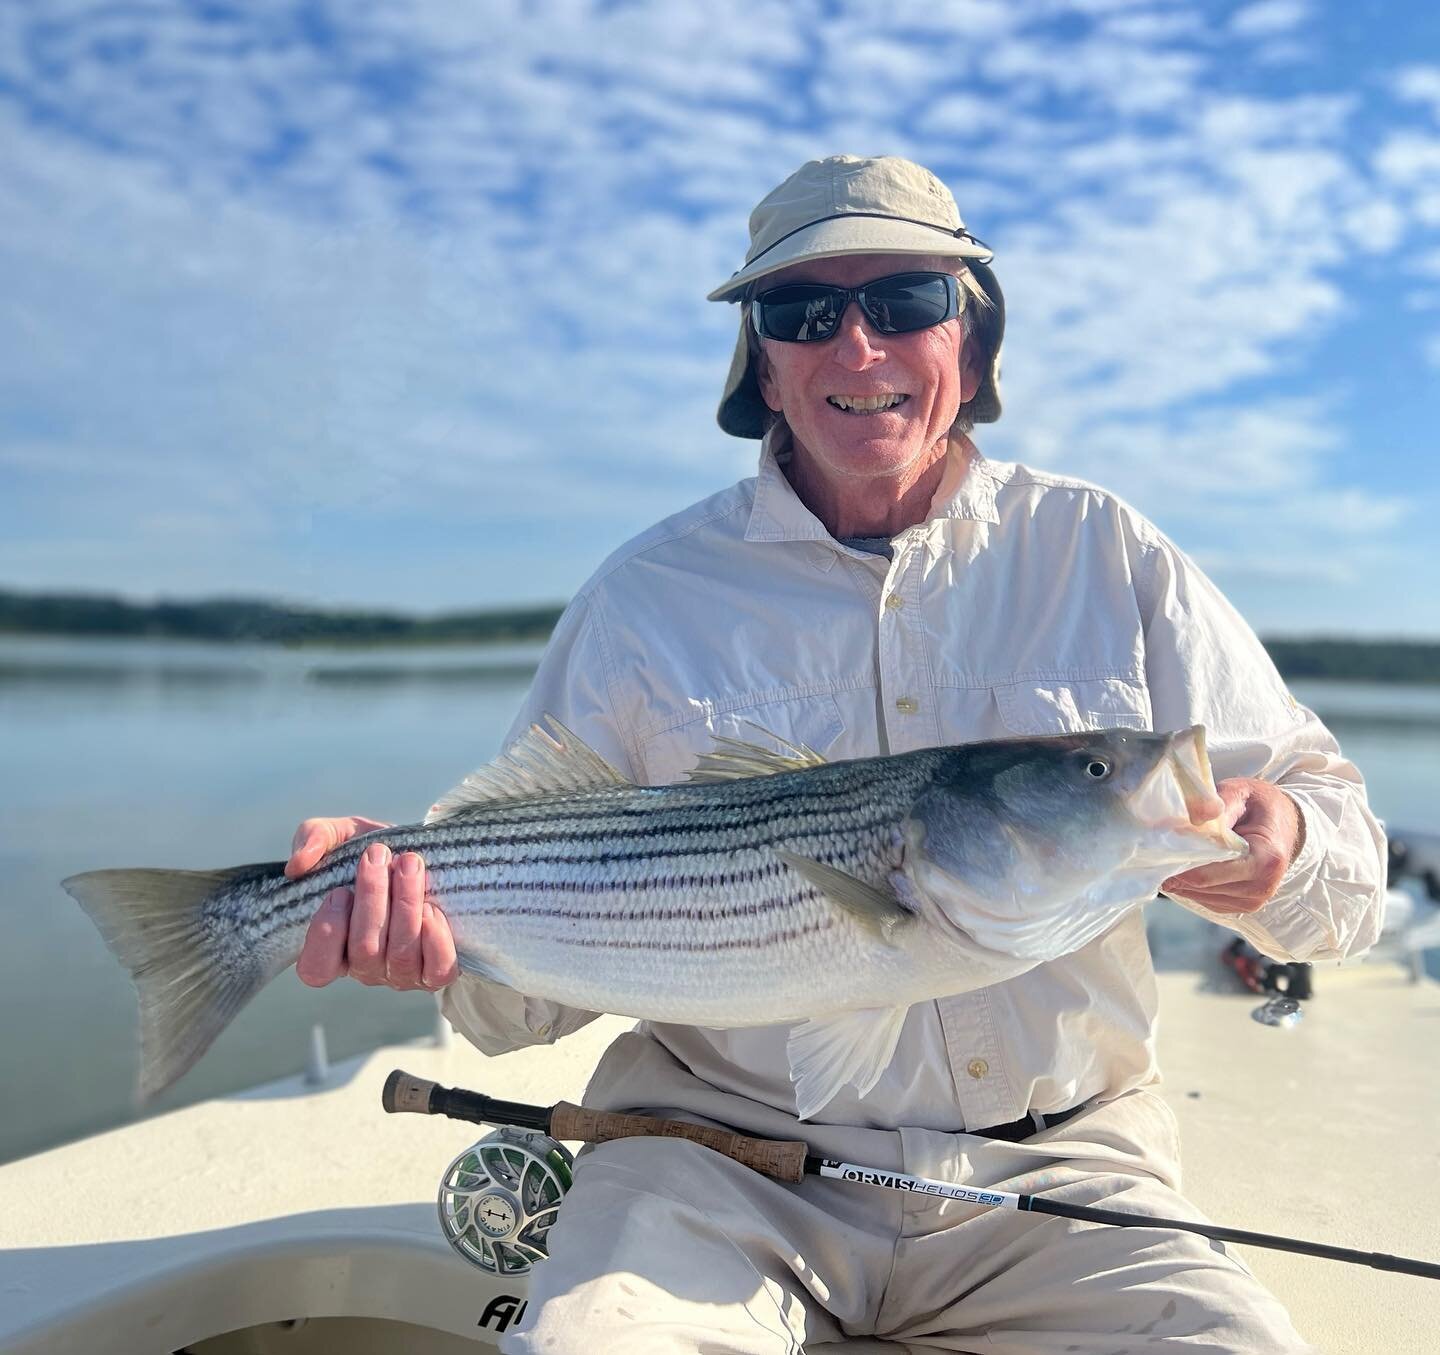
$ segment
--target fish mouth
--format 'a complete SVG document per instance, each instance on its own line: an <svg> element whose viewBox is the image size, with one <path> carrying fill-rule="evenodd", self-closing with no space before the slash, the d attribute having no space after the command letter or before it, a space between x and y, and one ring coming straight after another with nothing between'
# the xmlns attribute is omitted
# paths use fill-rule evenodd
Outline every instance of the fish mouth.
<svg viewBox="0 0 1440 1355"><path fill-rule="evenodd" d="M1170 734L1165 752L1129 800L1129 808L1138 820L1165 833L1173 841L1188 841L1208 861L1235 859L1248 854L1248 844L1223 822L1224 805L1216 789L1206 747L1204 727L1197 725Z"/></svg>

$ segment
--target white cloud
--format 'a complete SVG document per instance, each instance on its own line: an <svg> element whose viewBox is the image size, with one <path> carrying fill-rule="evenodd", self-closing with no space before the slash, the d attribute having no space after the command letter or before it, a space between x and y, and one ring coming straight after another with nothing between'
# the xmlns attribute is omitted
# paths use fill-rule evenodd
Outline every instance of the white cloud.
<svg viewBox="0 0 1440 1355"><path fill-rule="evenodd" d="M1417 65L1403 68L1396 74L1392 86L1394 94L1402 100L1427 105L1435 119L1440 120L1440 66L1423 66Z"/></svg>
<svg viewBox="0 0 1440 1355"><path fill-rule="evenodd" d="M1244 38L1266 38L1288 33L1305 22L1310 13L1310 5L1304 0L1257 0L1242 7L1232 15L1229 26L1232 32Z"/></svg>

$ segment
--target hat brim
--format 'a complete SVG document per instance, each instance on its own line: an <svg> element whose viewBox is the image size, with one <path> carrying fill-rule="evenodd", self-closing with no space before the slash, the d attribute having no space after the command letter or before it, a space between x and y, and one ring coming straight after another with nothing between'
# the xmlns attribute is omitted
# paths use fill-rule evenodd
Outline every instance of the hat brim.
<svg viewBox="0 0 1440 1355"><path fill-rule="evenodd" d="M859 254L908 254L987 261L993 256L988 247L968 236L958 236L946 229L884 217L869 217L852 212L813 223L772 247L707 296L708 301L739 301L752 282L798 263L825 258Z"/></svg>

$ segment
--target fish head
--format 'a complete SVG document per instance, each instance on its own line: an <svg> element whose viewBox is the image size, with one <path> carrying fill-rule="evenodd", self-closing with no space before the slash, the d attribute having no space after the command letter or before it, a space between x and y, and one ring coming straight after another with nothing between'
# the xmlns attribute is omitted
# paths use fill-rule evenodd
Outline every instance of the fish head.
<svg viewBox="0 0 1440 1355"><path fill-rule="evenodd" d="M905 874L922 902L979 943L1010 954L1046 959L1070 952L1107 929L1125 910L1154 896L1164 878L1195 865L1244 856L1247 844L1225 826L1200 726L1174 733L1158 734L1118 729L1041 738L1005 740L952 748L913 805L905 824Z"/></svg>

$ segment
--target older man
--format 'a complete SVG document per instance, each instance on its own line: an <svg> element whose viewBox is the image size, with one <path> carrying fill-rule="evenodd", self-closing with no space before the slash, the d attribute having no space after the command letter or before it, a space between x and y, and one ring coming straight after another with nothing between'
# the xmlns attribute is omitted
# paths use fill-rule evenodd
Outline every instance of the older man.
<svg viewBox="0 0 1440 1355"><path fill-rule="evenodd" d="M840 759L999 736L1113 727L1172 729L1204 723L1229 820L1252 847L1246 860L1194 870L1167 883L1173 896L1280 958L1334 958L1366 947L1375 935L1384 846L1356 772L1315 717L1293 701L1251 631L1196 567L1138 513L1094 485L983 459L967 432L998 415L1003 299L986 247L965 230L948 189L905 160L837 157L805 165L756 207L747 262L711 299L740 302L741 332L718 418L726 432L762 440L759 474L659 524L616 552L577 595L556 629L516 730L549 711L641 783L677 780L718 733L753 738L756 725ZM875 1192L827 1180L782 1186L686 1142L628 1141L605 1145L585 1158L534 1280L526 1330L509 1338L514 1351L782 1351L868 1333L920 1349L1044 1352L1140 1349L1289 1352L1307 1349L1280 1308L1238 1261L1188 1233L1092 1227ZM682 1112L771 1137L806 1137L819 1153L977 1185L1172 1217L1195 1215L1179 1193L1175 1123L1154 1089L1155 986L1138 910L1082 949L997 986L911 1008L893 1062L867 1095L848 1087L799 1130L781 1028L722 1031L648 1023L617 1041L597 1069L586 1099L597 1106ZM422 862L380 850L318 915L300 965L302 977L443 986L449 1018L487 1053L560 1038L592 1016L456 974L444 915L424 901ZM303 870L364 820L302 824L291 869Z"/></svg>

